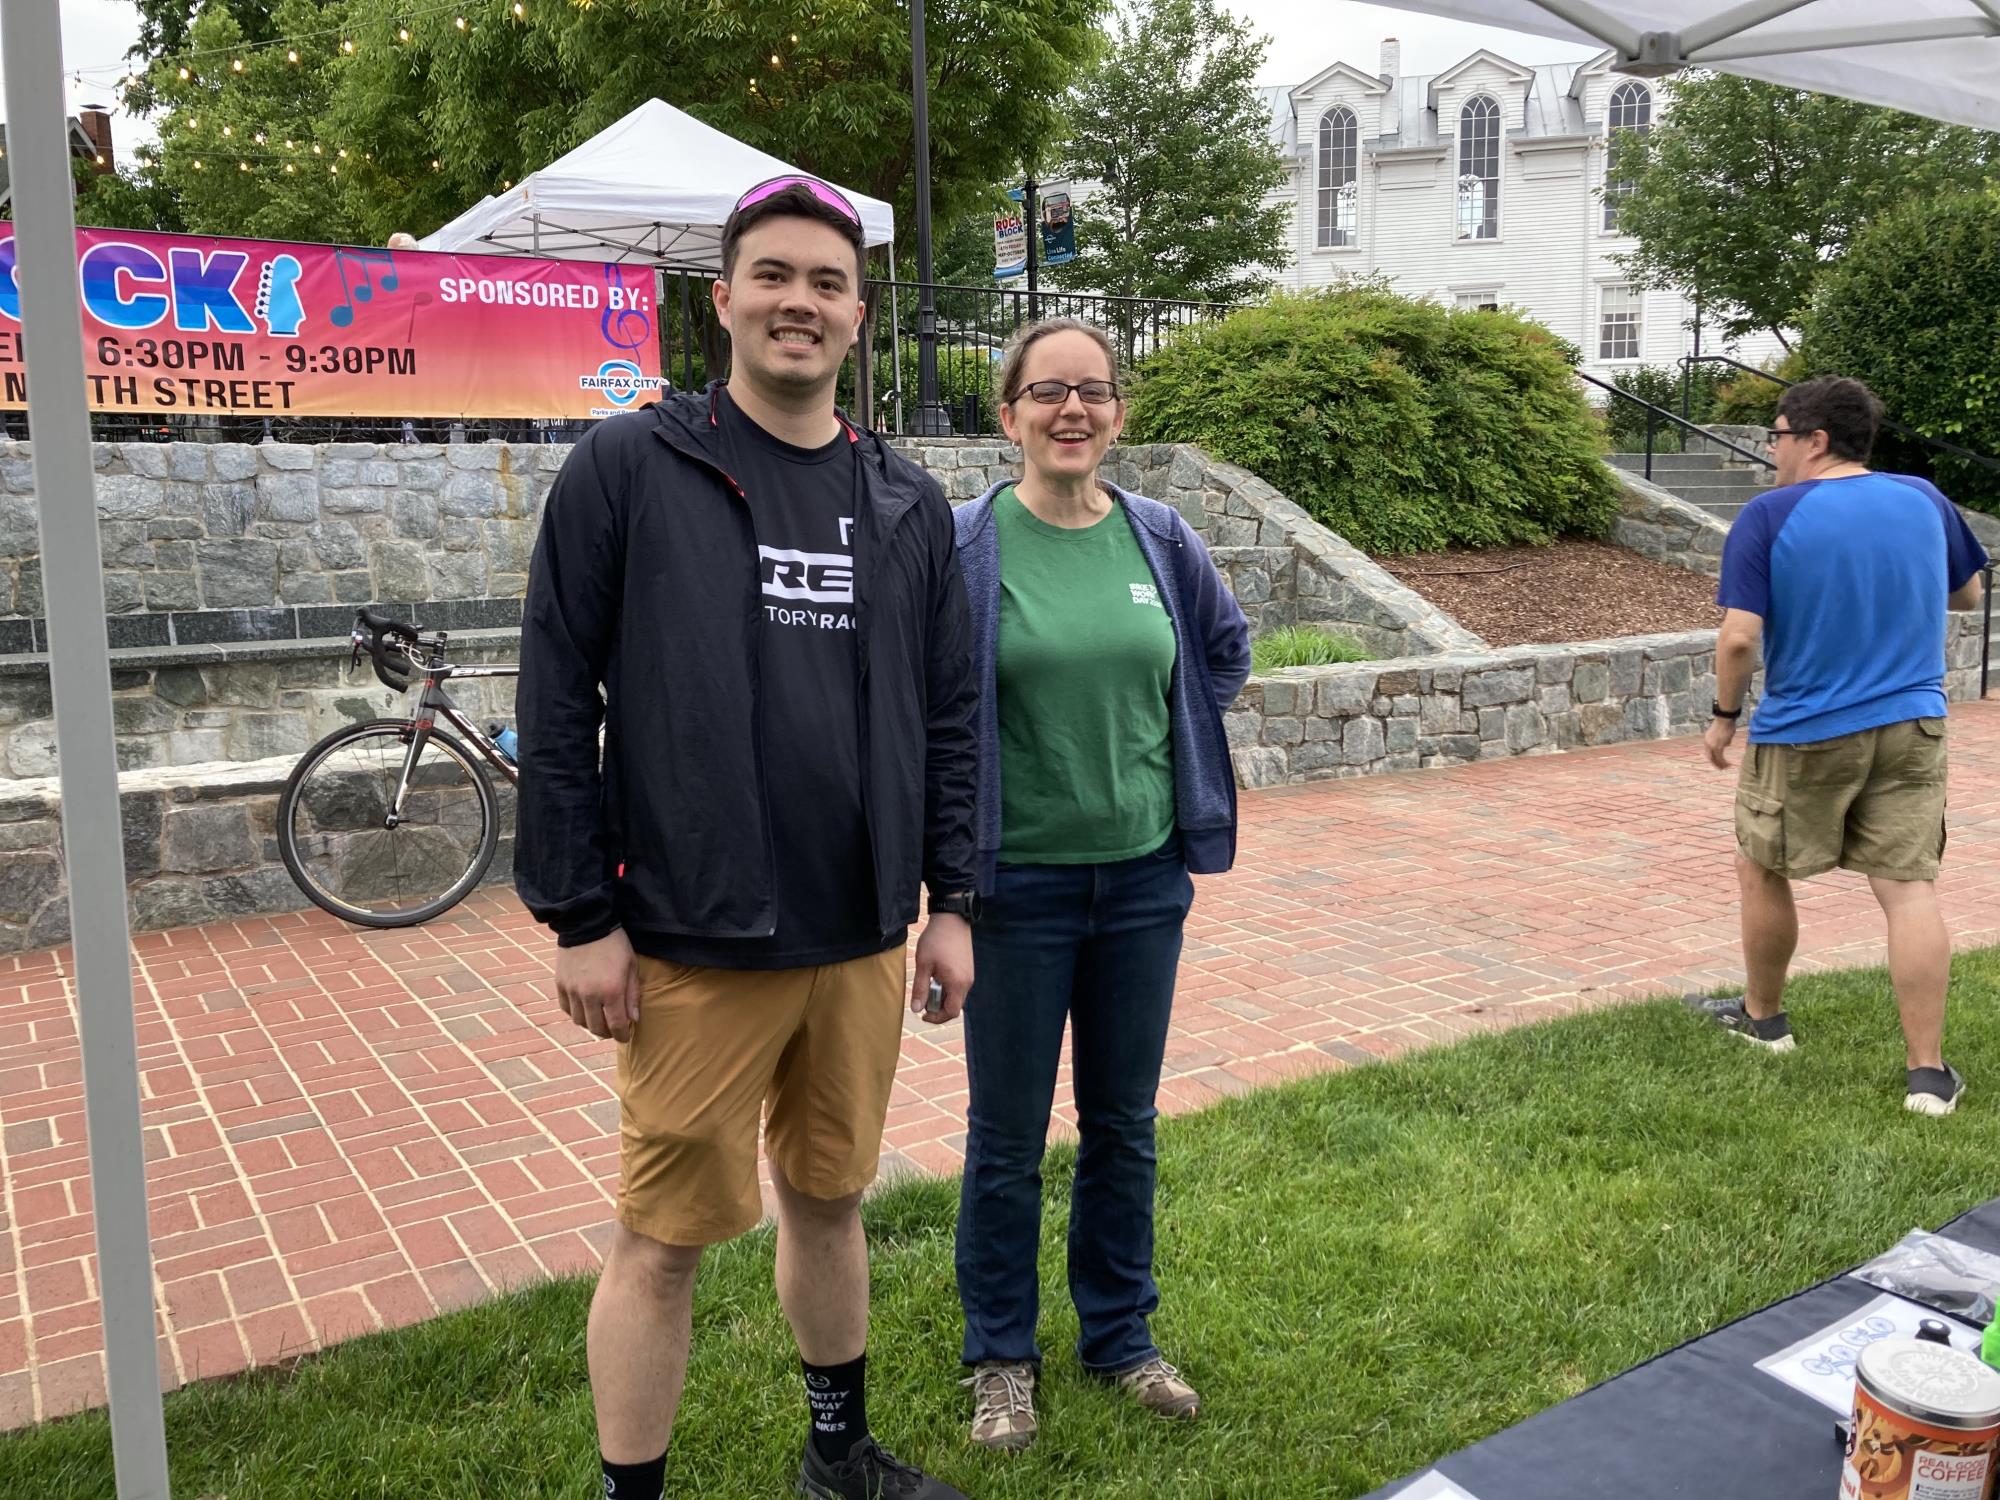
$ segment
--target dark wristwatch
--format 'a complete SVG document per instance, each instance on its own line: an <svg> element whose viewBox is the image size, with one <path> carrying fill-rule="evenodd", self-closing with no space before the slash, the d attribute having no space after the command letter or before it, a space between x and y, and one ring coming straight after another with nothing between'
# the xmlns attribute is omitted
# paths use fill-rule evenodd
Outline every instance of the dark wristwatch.
<svg viewBox="0 0 2000 1500"><path fill-rule="evenodd" d="M1734 722L1741 719L1743 712L1742 708L1732 711L1725 711L1718 701L1712 701L1712 714L1714 718Z"/></svg>
<svg viewBox="0 0 2000 1500"><path fill-rule="evenodd" d="M976 892L967 891L961 893L942 895L932 895L929 902L929 909L932 914L949 914L958 916L969 922L976 922L978 915L978 898Z"/></svg>

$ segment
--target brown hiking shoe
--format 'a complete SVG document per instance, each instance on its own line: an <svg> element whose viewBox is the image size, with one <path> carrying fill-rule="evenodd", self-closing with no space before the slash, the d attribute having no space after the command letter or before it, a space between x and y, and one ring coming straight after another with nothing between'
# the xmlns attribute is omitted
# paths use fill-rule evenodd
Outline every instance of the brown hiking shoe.
<svg viewBox="0 0 2000 1500"><path fill-rule="evenodd" d="M1173 1365L1156 1356L1140 1365L1116 1375L1116 1383L1142 1406L1155 1414L1172 1419L1192 1419L1199 1414L1200 1400L1198 1394Z"/></svg>
<svg viewBox="0 0 2000 1500"><path fill-rule="evenodd" d="M970 1433L972 1443L996 1451L1019 1451L1029 1446L1036 1438L1037 1422L1033 1401L1036 1371L1032 1363L993 1362L975 1365L973 1375L960 1382L973 1388L975 1404Z"/></svg>

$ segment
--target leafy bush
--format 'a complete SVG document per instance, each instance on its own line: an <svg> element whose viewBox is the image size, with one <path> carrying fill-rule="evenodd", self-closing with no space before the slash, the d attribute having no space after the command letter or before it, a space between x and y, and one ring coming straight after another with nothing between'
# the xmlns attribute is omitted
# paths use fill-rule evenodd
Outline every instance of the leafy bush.
<svg viewBox="0 0 2000 1500"><path fill-rule="evenodd" d="M1777 401L1784 387L1777 382L1744 372L1732 372L1732 377L1718 387L1712 421L1721 424L1769 427L1775 423ZM1795 349L1781 358L1767 359L1761 367L1787 381L1798 381L1808 378L1809 372L1801 352Z"/></svg>
<svg viewBox="0 0 2000 1500"><path fill-rule="evenodd" d="M1619 389L1676 415L1682 415L1682 371L1678 365L1636 367L1619 371L1612 381ZM1648 413L1634 404L1606 396L1604 413L1607 436L1614 452L1641 452L1645 450ZM1714 421L1717 390L1722 381L1716 365L1694 365L1689 376L1686 419L1701 425ZM1655 452L1682 452L1686 432L1674 424L1656 418L1652 447Z"/></svg>
<svg viewBox="0 0 2000 1500"><path fill-rule="evenodd" d="M2000 347L2000 190L1938 198L1912 199L1873 220L1843 257L1823 274L1804 324L1804 351L1813 370L1850 376L1866 382L1884 401L1889 416L1923 434L1987 455L2000 455L2000 371L1995 368L1995 350ZM1884 429L1873 460L1875 467L1927 474L1960 504L2000 512L2000 473L1910 441Z"/></svg>
<svg viewBox="0 0 2000 1500"><path fill-rule="evenodd" d="M1602 462L1596 419L1571 374L1576 352L1545 329L1511 312L1457 312L1366 283L1303 296L1286 296L1183 331L1143 365L1127 427L1130 442L1189 442L1260 475L1363 550L1383 554L1550 541L1564 534L1602 535L1616 514L1614 482Z"/></svg>
<svg viewBox="0 0 2000 1500"><path fill-rule="evenodd" d="M1301 625L1277 628L1256 638L1253 644L1253 671L1263 673L1286 667L1327 665L1371 660L1371 654L1358 642L1348 636L1334 634L1318 626Z"/></svg>

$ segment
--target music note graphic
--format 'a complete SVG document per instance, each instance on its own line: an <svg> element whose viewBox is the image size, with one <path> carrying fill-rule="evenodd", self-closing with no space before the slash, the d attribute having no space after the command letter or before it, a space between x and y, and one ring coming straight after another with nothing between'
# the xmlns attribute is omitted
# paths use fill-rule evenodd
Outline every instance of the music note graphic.
<svg viewBox="0 0 2000 1500"><path fill-rule="evenodd" d="M334 251L335 262L348 300L330 310L329 319L337 327L346 328L354 321L354 302L366 303L372 300L374 288L377 281L385 292L394 292L399 284L392 251L338 247ZM348 273L349 261L359 264L359 284L350 283ZM377 263L383 268L378 278L369 268Z"/></svg>
<svg viewBox="0 0 2000 1500"><path fill-rule="evenodd" d="M305 310L295 287L303 272L300 262L290 254L282 254L266 263L260 275L254 314L265 323L268 334L279 337L293 337L298 333L305 319Z"/></svg>

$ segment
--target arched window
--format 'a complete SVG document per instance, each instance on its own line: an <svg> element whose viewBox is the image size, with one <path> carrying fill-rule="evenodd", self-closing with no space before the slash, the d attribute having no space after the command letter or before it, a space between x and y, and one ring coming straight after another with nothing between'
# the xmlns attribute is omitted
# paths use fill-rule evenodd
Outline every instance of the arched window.
<svg viewBox="0 0 2000 1500"><path fill-rule="evenodd" d="M1650 130L1653 100L1650 91L1643 83L1628 81L1619 85L1611 94L1608 109L1608 132L1614 141L1620 131L1631 131L1642 134ZM1634 190L1632 179L1610 177L1608 170L1603 196L1603 228L1608 233L1617 233L1620 203Z"/></svg>
<svg viewBox="0 0 2000 1500"><path fill-rule="evenodd" d="M1318 247L1350 247L1356 244L1357 201L1358 125L1354 112L1346 107L1334 107L1321 116L1318 132Z"/></svg>
<svg viewBox="0 0 2000 1500"><path fill-rule="evenodd" d="M1500 108L1490 96L1476 94L1463 105L1459 116L1457 199L1458 239L1465 240L1498 238L1499 222L1500 174Z"/></svg>

